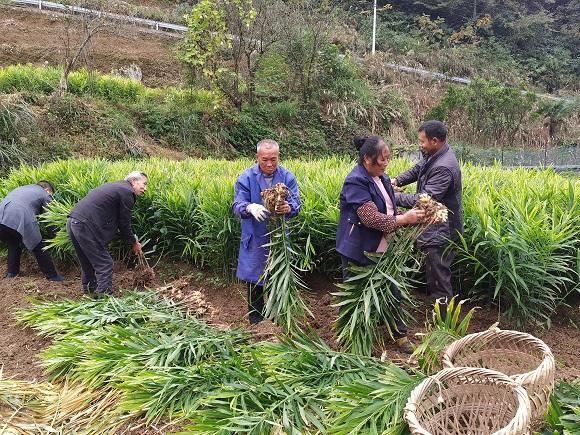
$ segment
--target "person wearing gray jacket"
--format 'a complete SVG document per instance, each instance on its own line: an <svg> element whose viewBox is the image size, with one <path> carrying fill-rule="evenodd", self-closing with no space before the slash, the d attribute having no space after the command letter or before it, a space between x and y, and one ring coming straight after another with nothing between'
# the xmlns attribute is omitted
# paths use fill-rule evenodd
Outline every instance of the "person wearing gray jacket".
<svg viewBox="0 0 580 435"><path fill-rule="evenodd" d="M425 276L428 292L434 299L442 299L443 304L454 296L451 284L451 264L454 258L454 251L447 249L450 242L458 242L463 229L462 189L461 170L455 155L447 143L447 128L441 121L431 120L423 123L419 128L419 141L421 146L422 158L414 167L392 179L393 186L403 186L417 181L416 194L410 194L400 193L396 194L397 205L403 207L410 208L414 206L420 194L424 193L428 194L434 199L447 207L449 219L446 223L429 225L417 240L417 246L426 254L426 263ZM444 315L447 310L442 310Z"/></svg>
<svg viewBox="0 0 580 435"><path fill-rule="evenodd" d="M7 269L6 278L15 278L20 272L20 262L23 245L35 255L40 269L50 281L64 281L63 277L57 273L50 254L43 250L43 241L37 218L44 208L51 200L55 190L50 182L42 180L37 183L19 187L9 192L0 204L0 240L6 243L8 248Z"/></svg>

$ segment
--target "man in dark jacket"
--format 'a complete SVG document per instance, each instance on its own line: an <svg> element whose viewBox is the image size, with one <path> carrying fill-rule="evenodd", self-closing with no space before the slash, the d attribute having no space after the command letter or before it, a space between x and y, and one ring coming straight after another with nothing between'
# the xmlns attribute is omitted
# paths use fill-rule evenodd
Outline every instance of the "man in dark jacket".
<svg viewBox="0 0 580 435"><path fill-rule="evenodd" d="M141 246L132 228L131 222L133 209L137 196L143 195L147 188L147 175L141 172L133 171L122 181L110 182L96 188L76 204L71 212L67 221L67 230L71 239L81 266L83 291L88 294L94 292L96 297L112 294L113 259L107 250L108 243L114 239L119 231L122 238L131 243L135 254L142 254Z"/></svg>
<svg viewBox="0 0 580 435"><path fill-rule="evenodd" d="M454 253L446 250L450 241L457 242L463 230L463 223L461 169L455 156L446 141L447 135L447 128L441 121L431 120L422 124L419 129L419 140L423 157L414 167L396 177L391 183L395 186L404 186L413 182L417 181L417 189L416 194L408 194L400 193L396 195L397 205L405 207L412 207L417 201L419 194L425 193L446 206L449 212L448 223L430 225L422 234L417 241L417 246L426 254L426 268L425 275L428 293L435 299L443 298L448 300L453 297L453 291L451 285L451 271L450 267L454 257Z"/></svg>
<svg viewBox="0 0 580 435"><path fill-rule="evenodd" d="M10 192L0 204L0 239L8 245L8 253L6 278L14 278L20 273L20 261L22 250L22 244L35 255L40 269L50 281L61 281L65 279L57 273L50 255L43 248L43 240L37 220L37 216L41 213L43 209L52 199L54 188L48 181L43 180L35 184L18 187Z"/></svg>

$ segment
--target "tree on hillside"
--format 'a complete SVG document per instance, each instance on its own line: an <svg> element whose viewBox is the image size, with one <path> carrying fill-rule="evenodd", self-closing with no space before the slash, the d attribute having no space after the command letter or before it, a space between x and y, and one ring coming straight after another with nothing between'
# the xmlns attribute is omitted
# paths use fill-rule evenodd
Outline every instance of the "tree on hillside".
<svg viewBox="0 0 580 435"><path fill-rule="evenodd" d="M331 17L329 1L296 0L292 2L260 0L202 0L193 9L187 19L188 33L178 52L179 59L186 63L198 77L204 77L212 87L220 89L239 110L245 102L253 103L255 94L256 72L262 59L273 47L282 54L290 70L290 74L297 82L298 91L306 100L311 93L318 69L322 46L328 43L329 23Z"/></svg>
<svg viewBox="0 0 580 435"><path fill-rule="evenodd" d="M212 0L202 0L195 6L186 18L188 29L187 35L179 46L177 54L179 60L189 66L195 75L206 78L211 84L217 75L220 64L219 55L221 49L228 46L230 42L226 34L226 26L225 15Z"/></svg>
<svg viewBox="0 0 580 435"><path fill-rule="evenodd" d="M255 87L255 72L261 58L271 46L282 39L285 31L292 20L293 14L289 8L282 1L260 0L231 0L225 9L227 14L228 31L232 37L232 51L233 75L234 81L231 87L232 92L235 96L236 106L240 107L243 99L253 104Z"/></svg>
<svg viewBox="0 0 580 435"><path fill-rule="evenodd" d="M201 0L192 10L186 20L188 27L187 37L179 47L178 58L191 67L193 72L198 76L203 76L213 86L217 87L225 93L236 107L241 108L242 102L241 94L246 86L242 79L242 68L244 64L251 64L252 55L261 43L252 32L257 13L253 6L252 0ZM227 65L222 58L227 49L231 50L231 65Z"/></svg>
<svg viewBox="0 0 580 435"><path fill-rule="evenodd" d="M59 81L59 85L56 91L56 95L62 95L67 91L68 85L68 76L75 68L81 58L86 58L91 48L92 41L97 34L110 26L101 15L90 15L86 14L78 16L74 14L74 7L70 7L66 9L64 32L61 36L61 40L63 49L63 72Z"/></svg>

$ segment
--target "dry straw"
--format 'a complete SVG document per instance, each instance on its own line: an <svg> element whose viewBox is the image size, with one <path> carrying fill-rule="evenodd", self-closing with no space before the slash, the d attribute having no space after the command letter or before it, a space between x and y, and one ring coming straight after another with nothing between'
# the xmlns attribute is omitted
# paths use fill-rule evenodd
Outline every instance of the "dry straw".
<svg viewBox="0 0 580 435"><path fill-rule="evenodd" d="M537 421L543 417L547 409L549 398L554 388L555 370L554 358L550 349L544 342L529 334L517 331L494 329L468 335L452 343L445 351L443 355L443 363L445 367L467 366L488 368L502 372L526 389L530 400L532 420Z"/></svg>
<svg viewBox="0 0 580 435"><path fill-rule="evenodd" d="M468 367L447 368L432 376L427 378L412 391L405 409L405 418L413 435L528 435L530 417L529 402L526 391L506 375L492 370Z"/></svg>

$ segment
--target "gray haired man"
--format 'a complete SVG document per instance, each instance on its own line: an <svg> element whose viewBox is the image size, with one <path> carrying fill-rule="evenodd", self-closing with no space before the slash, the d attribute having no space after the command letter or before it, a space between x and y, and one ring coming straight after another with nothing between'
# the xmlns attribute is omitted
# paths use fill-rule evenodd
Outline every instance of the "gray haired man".
<svg viewBox="0 0 580 435"><path fill-rule="evenodd" d="M112 294L113 259L107 250L107 245L120 233L121 238L132 244L133 251L137 254L142 254L141 245L133 231L131 223L133 207L138 196L143 195L147 189L148 176L144 173L139 171L133 171L122 181L110 182L98 187L91 191L81 200L77 203L69 215L67 222L67 230L72 242L81 266L83 291L88 294L94 292L96 298Z"/></svg>

